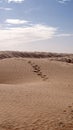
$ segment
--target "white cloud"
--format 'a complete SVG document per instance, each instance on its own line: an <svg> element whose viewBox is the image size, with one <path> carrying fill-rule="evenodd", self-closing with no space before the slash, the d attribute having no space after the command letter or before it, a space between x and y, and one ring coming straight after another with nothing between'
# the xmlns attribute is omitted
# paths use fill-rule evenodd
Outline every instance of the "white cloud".
<svg viewBox="0 0 73 130"><path fill-rule="evenodd" d="M24 1L25 0L7 0L9 4L11 2L20 3Z"/></svg>
<svg viewBox="0 0 73 130"><path fill-rule="evenodd" d="M13 9L10 8L0 7L0 11L1 10L9 11Z"/></svg>
<svg viewBox="0 0 73 130"><path fill-rule="evenodd" d="M17 19L6 19L5 23L17 25L22 24L27 24L28 22L28 21Z"/></svg>
<svg viewBox="0 0 73 130"><path fill-rule="evenodd" d="M56 0L60 3L63 4L67 2L70 2L72 0Z"/></svg>
<svg viewBox="0 0 73 130"><path fill-rule="evenodd" d="M14 44L17 45L20 43L21 45L27 43L31 43L33 41L43 40L51 38L53 38L57 31L57 28L53 27L50 27L42 25L36 24L38 25L34 25L26 27L21 28L21 27L16 28L4 29L0 29L0 49L2 45L3 46L5 47L6 46L10 46L10 47L14 45Z"/></svg>
<svg viewBox="0 0 73 130"><path fill-rule="evenodd" d="M57 37L73 37L73 34L69 33L65 33L61 34L58 34Z"/></svg>
<svg viewBox="0 0 73 130"><path fill-rule="evenodd" d="M34 25L32 24L31 26L10 28L6 29L2 29L2 28L1 26L0 33L0 50L31 50L31 52L33 48L34 51L37 50L39 51L39 49L41 50L43 49L44 51L46 47L47 52L48 50L50 51L49 43L52 49L52 46L54 50L57 50L56 45L55 47L57 41L57 46L60 46L61 42L62 42L63 45L63 42L65 42L64 45L67 41L68 45L70 43L68 42L72 39L73 35L73 34L67 34L65 33L59 34L59 32L58 28L54 27L51 27L39 24ZM66 41L63 41L64 38ZM68 39L70 39L70 40L66 40ZM46 42L47 40L47 44ZM60 50L60 47L59 48Z"/></svg>

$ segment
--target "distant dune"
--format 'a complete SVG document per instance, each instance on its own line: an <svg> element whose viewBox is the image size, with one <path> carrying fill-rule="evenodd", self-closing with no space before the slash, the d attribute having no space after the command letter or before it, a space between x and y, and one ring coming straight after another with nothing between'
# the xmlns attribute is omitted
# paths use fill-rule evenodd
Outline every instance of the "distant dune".
<svg viewBox="0 0 73 130"><path fill-rule="evenodd" d="M0 54L0 130L73 130L73 54L60 54L54 53L36 52L30 53L32 52L17 52L11 51L13 52L7 51L1 51Z"/></svg>
<svg viewBox="0 0 73 130"><path fill-rule="evenodd" d="M51 58L55 60L67 62L69 63L73 63L73 54L69 54L59 53L55 53L41 52L20 52L16 51L18 52L14 51L0 51L0 59L11 58L15 57L18 58L22 57L23 58Z"/></svg>

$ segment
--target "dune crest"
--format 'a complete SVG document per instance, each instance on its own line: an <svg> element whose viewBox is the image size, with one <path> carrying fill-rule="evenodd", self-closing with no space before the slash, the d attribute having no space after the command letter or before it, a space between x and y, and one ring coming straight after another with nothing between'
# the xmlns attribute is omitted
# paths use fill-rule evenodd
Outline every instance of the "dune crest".
<svg viewBox="0 0 73 130"><path fill-rule="evenodd" d="M14 57L18 58L22 57L20 58L49 58L53 60L66 62L71 63L73 63L73 54L69 54L57 53L43 52L26 52L12 51L0 51L0 59L10 58L14 58Z"/></svg>

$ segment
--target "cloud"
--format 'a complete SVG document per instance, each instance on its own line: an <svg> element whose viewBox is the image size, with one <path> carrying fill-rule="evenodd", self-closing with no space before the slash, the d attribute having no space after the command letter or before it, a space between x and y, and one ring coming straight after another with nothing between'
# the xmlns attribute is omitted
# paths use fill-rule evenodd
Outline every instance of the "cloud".
<svg viewBox="0 0 73 130"><path fill-rule="evenodd" d="M27 24L28 22L28 21L17 19L6 19L5 23L10 24L16 25L23 24Z"/></svg>
<svg viewBox="0 0 73 130"><path fill-rule="evenodd" d="M72 0L56 0L60 3L63 4L67 2L70 2Z"/></svg>
<svg viewBox="0 0 73 130"><path fill-rule="evenodd" d="M34 41L43 40L53 38L57 31L57 28L53 27L49 27L44 25L43 25L38 24L34 25L26 27L20 27L14 28L4 29L0 29L0 44L5 46L7 43L7 45L11 45L11 46L15 44L16 46L19 42L21 44L30 43Z"/></svg>
<svg viewBox="0 0 73 130"><path fill-rule="evenodd" d="M17 3L21 3L25 0L6 0L9 2L7 3L13 2Z"/></svg>
<svg viewBox="0 0 73 130"><path fill-rule="evenodd" d="M1 25L0 28L0 50L31 50L32 52L32 48L34 50L42 50L42 47L44 51L46 47L47 52L49 50L50 52L50 47L51 46L52 49L51 50L57 50L57 48L56 47L59 46L59 50L60 48L60 44L63 44L64 41L66 43L67 41L69 45L69 41L73 38L73 34L69 34L71 33L67 34L65 33L59 34L59 31L57 27L50 27L45 25L39 24L37 24L33 25L33 24L30 26L10 28L5 29L5 28L2 29ZM57 46L54 45L56 45L56 44L57 41ZM62 40L65 39L65 41ZM49 43L50 45L49 47Z"/></svg>
<svg viewBox="0 0 73 130"><path fill-rule="evenodd" d="M58 34L57 37L73 37L73 34L71 33L65 33L61 34Z"/></svg>
<svg viewBox="0 0 73 130"><path fill-rule="evenodd" d="M0 10L11 11L13 9L11 8L0 7Z"/></svg>

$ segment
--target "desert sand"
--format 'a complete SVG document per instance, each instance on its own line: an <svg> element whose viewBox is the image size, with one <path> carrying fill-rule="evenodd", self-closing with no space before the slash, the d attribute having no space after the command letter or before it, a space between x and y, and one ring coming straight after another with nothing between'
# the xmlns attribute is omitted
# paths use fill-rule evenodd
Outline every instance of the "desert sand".
<svg viewBox="0 0 73 130"><path fill-rule="evenodd" d="M43 53L43 54L30 53L26 54L26 55L19 52L0 52L0 130L73 130L73 55L51 54L52 53L47 54Z"/></svg>

